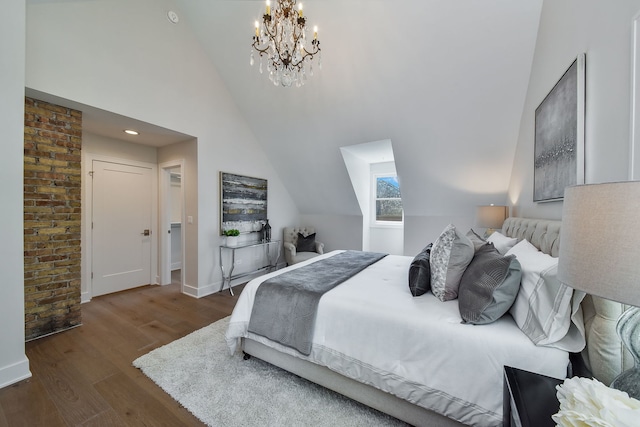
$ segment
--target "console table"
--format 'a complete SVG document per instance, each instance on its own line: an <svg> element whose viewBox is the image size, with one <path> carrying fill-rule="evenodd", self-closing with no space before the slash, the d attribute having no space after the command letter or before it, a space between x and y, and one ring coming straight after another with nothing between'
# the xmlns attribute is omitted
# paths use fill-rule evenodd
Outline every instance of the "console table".
<svg viewBox="0 0 640 427"><path fill-rule="evenodd" d="M225 284L229 283L229 290L232 296L234 295L231 285L231 280L238 278L255 274L262 271L270 271L276 267L280 255L281 247L281 242L278 240L272 240L268 242L253 242L240 244L232 246L224 244L219 247L220 262L222 278L221 292L224 288ZM247 272L234 275L233 272L235 265L235 257L236 251L243 250L249 248L264 248L267 264ZM231 263L227 274L224 264L224 259L223 254L228 251L231 255Z"/></svg>

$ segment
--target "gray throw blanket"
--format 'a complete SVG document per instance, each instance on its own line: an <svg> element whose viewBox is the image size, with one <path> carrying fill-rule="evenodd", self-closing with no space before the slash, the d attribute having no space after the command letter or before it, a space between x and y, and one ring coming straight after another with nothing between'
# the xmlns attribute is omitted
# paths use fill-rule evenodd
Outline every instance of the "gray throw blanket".
<svg viewBox="0 0 640 427"><path fill-rule="evenodd" d="M248 331L263 336L289 347L293 348L306 355L310 355L318 303L322 295L382 258L387 254L355 251L346 251L266 280L257 288Z"/></svg>

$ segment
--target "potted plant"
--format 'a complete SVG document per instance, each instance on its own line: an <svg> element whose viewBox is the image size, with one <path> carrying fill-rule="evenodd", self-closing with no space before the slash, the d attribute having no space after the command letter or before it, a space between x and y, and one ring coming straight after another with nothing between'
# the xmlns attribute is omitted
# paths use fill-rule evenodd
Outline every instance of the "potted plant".
<svg viewBox="0 0 640 427"><path fill-rule="evenodd" d="M226 245L229 246L236 246L238 243L238 237L240 233L238 229L230 229L228 230L224 230L223 233L226 237Z"/></svg>

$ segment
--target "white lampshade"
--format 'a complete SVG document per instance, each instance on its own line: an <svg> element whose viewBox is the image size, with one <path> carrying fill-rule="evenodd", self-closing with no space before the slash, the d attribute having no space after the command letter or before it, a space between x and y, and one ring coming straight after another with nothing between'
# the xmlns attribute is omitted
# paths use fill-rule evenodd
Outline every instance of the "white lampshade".
<svg viewBox="0 0 640 427"><path fill-rule="evenodd" d="M611 300L634 306L640 306L640 181L623 182L573 186L565 190L559 254L558 279L572 288Z"/></svg>
<svg viewBox="0 0 640 427"><path fill-rule="evenodd" d="M485 205L487 206L477 206L477 224L478 226L490 229L497 229L501 228L504 222L508 215L508 206Z"/></svg>

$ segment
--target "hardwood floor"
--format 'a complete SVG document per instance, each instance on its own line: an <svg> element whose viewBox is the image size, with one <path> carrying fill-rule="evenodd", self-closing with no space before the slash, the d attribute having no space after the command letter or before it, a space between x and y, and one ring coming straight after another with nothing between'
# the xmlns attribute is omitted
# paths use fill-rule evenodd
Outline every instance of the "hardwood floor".
<svg viewBox="0 0 640 427"><path fill-rule="evenodd" d="M90 302L82 305L82 317L83 325L74 329L27 343L26 352L29 359L32 378L0 390L0 426L183 426L201 426L200 422L132 365L132 361L153 349L168 343L230 314L236 302L242 286L234 287L235 298L226 291L197 300L181 294L179 284L165 286L148 286L95 298Z"/></svg>

